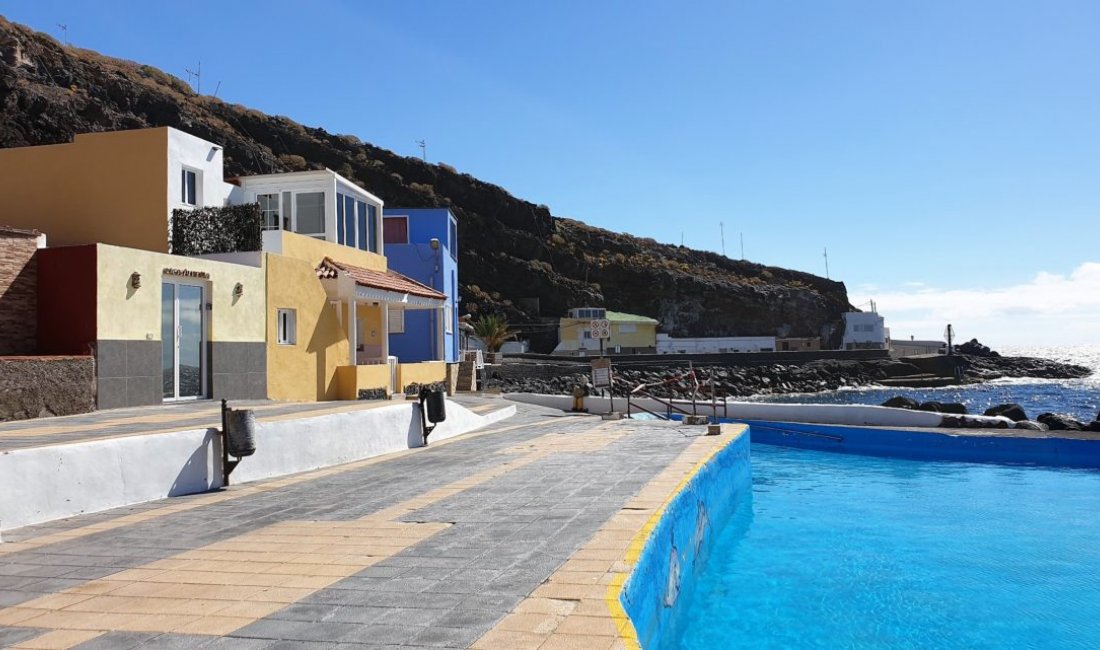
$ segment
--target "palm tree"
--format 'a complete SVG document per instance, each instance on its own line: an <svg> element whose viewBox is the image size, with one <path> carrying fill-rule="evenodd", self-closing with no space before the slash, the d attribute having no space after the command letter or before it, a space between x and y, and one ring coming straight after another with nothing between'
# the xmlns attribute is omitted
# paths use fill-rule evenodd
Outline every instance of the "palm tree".
<svg viewBox="0 0 1100 650"><path fill-rule="evenodd" d="M494 353L499 352L505 342L515 337L517 332L511 329L504 317L498 314L484 314L472 322L474 332L485 344L488 351Z"/></svg>

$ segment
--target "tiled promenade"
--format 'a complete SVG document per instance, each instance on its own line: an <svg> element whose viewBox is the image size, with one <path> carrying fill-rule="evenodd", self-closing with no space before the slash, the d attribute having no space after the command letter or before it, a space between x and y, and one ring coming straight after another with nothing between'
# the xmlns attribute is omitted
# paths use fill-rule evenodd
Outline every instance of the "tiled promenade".
<svg viewBox="0 0 1100 650"><path fill-rule="evenodd" d="M517 416L474 434L387 456L294 476L5 532L0 549L0 645L25 648L369 648L373 647L586 648L624 647L607 593L627 575L627 548L693 464L720 444L719 437L701 437L702 428L638 421L614 422L523 406Z"/></svg>

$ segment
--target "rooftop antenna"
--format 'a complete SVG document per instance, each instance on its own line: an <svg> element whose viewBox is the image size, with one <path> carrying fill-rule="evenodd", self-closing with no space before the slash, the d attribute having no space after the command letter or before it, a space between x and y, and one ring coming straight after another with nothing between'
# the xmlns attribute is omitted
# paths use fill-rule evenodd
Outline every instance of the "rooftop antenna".
<svg viewBox="0 0 1100 650"><path fill-rule="evenodd" d="M740 238L740 242L741 260L744 260L744 245L743 232L739 233Z"/></svg>
<svg viewBox="0 0 1100 650"><path fill-rule="evenodd" d="M219 80L216 85L216 88L212 96L216 98L220 89L220 85L221 81Z"/></svg>
<svg viewBox="0 0 1100 650"><path fill-rule="evenodd" d="M824 249L824 255L826 275L827 279L830 279L828 260L827 246Z"/></svg>
<svg viewBox="0 0 1100 650"><path fill-rule="evenodd" d="M201 94L201 60L194 71L188 68L184 69L189 76L188 80L190 84L194 79L195 91L197 94Z"/></svg>
<svg viewBox="0 0 1100 650"><path fill-rule="evenodd" d="M421 139L416 141L416 144L421 148L422 152L422 160L426 161L426 139Z"/></svg>
<svg viewBox="0 0 1100 650"><path fill-rule="evenodd" d="M724 257L726 253L724 242L724 222L720 222L721 242L722 253Z"/></svg>
<svg viewBox="0 0 1100 650"><path fill-rule="evenodd" d="M67 24L58 23L57 25L61 30L63 34L63 39L66 46L69 46L70 44L68 36L68 28Z"/></svg>
<svg viewBox="0 0 1100 650"><path fill-rule="evenodd" d="M684 245L684 231L681 231L681 241L680 246L683 247Z"/></svg>

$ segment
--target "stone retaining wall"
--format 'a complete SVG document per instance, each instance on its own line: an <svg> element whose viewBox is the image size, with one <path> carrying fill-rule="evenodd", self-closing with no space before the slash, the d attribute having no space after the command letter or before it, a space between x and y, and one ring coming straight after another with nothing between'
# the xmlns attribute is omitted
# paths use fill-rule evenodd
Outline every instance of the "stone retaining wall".
<svg viewBox="0 0 1100 650"><path fill-rule="evenodd" d="M86 413L94 410L96 390L94 358L88 356L23 356L19 357L0 357L0 421Z"/></svg>

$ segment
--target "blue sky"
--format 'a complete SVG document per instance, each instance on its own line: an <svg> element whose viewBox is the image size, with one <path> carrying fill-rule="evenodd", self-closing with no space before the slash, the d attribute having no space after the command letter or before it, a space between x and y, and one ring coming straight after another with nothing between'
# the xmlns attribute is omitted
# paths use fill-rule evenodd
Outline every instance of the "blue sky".
<svg viewBox="0 0 1100 650"><path fill-rule="evenodd" d="M999 343L1092 343L1100 325L1097 237L1100 214L1100 2L879 2L875 1L643 2L475 2L357 1L175 3L14 0L0 6L5 16L60 37L63 22L74 45L148 63L186 79L185 69L202 61L203 89L228 100L363 139L408 155L419 155L415 140L427 139L429 159L454 166L567 216L615 230L721 251L719 222L725 224L725 252L737 258L742 232L747 259L824 274L827 246L831 277L845 281L855 304L875 297L896 336L934 337L952 319L961 335Z"/></svg>

